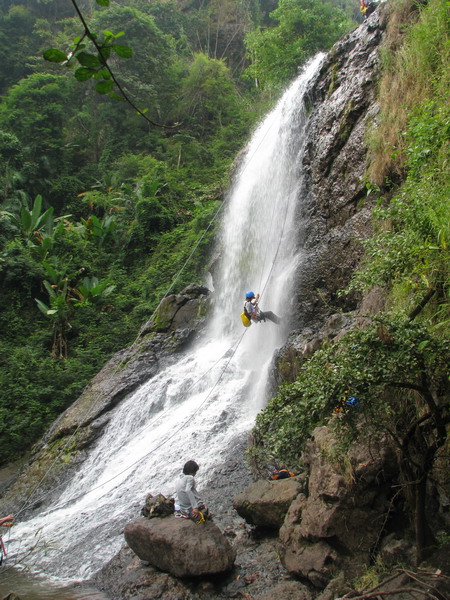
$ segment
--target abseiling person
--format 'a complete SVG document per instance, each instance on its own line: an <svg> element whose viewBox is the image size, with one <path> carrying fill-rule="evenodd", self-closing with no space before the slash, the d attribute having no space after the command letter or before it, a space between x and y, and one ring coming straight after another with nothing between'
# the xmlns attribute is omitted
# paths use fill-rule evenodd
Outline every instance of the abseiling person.
<svg viewBox="0 0 450 600"><path fill-rule="evenodd" d="M253 322L265 322L266 319L271 321L276 324L279 324L281 321L280 317L279 317L271 311L263 311L259 308L258 303L260 297L259 293L255 295L253 291L247 291L245 296L244 312L249 320Z"/></svg>

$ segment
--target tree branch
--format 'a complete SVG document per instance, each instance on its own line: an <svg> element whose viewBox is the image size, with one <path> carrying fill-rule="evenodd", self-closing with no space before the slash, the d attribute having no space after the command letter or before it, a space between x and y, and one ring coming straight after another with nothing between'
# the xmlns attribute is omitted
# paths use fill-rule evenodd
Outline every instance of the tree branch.
<svg viewBox="0 0 450 600"><path fill-rule="evenodd" d="M434 288L428 291L428 292L417 306L409 313L408 317L409 321L412 321L423 309L433 296L437 290Z"/></svg>
<svg viewBox="0 0 450 600"><path fill-rule="evenodd" d="M87 36L94 45L99 55L104 66L110 74L111 78L119 91L127 103L141 116L148 122L154 126L167 129L172 129L176 126L170 126L154 122L150 119L135 105L116 78L113 72L109 66L105 57L103 56L101 48L96 41L95 37L91 32L77 4L76 0L71 0L74 6L78 16L85 30L85 36Z"/></svg>

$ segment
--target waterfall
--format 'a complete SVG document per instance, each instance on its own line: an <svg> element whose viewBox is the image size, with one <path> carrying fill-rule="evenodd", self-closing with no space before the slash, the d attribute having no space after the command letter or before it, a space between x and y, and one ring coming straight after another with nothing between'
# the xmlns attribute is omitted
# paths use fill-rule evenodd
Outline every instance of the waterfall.
<svg viewBox="0 0 450 600"><path fill-rule="evenodd" d="M36 517L16 525L10 552L23 557L36 544L35 551L23 561L48 575L69 580L85 580L106 563L123 545L123 525L137 515L148 492L172 495L177 476L186 460L195 459L201 466L197 479L199 489L209 470L229 456L234 440L252 427L256 415L266 400L265 388L274 351L285 342L289 324L291 288L300 258L296 253L296 228L294 217L301 184L301 165L306 117L303 97L308 83L318 71L322 58L320 54L305 69L285 93L276 107L259 126L242 157L226 202L226 211L219 240L221 261L215 276L214 311L207 329L198 343L180 356L176 363L162 370L125 399L114 409L106 430L55 504ZM244 293L249 289L261 293L260 308L274 311L283 318L281 326L266 322L243 329L239 316L243 308Z"/></svg>

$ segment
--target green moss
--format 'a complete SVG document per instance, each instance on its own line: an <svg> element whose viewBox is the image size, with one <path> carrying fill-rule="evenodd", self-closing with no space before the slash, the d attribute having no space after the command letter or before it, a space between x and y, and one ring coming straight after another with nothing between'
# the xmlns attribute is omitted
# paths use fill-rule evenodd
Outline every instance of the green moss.
<svg viewBox="0 0 450 600"><path fill-rule="evenodd" d="M336 80L338 72L339 67L338 63L334 63L332 66L331 71L331 75L330 82L327 93L327 96L330 97L334 91L336 83Z"/></svg>
<svg viewBox="0 0 450 600"><path fill-rule="evenodd" d="M341 142L345 142L350 135L353 127L353 122L349 118L350 114L354 107L353 101L351 100L347 102L340 120L338 137Z"/></svg>

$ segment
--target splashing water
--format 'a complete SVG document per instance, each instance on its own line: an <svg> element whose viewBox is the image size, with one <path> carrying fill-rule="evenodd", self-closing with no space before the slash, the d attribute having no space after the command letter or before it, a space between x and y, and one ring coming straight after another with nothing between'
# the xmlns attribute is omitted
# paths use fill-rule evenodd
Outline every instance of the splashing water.
<svg viewBox="0 0 450 600"><path fill-rule="evenodd" d="M221 262L215 284L215 309L207 330L198 344L124 400L113 410L111 419L103 435L53 507L15 528L10 552L24 557L39 539L32 556L34 567L48 575L67 580L85 580L106 563L124 544L122 532L126 522L136 515L148 492L172 495L177 476L186 459L195 459L201 466L197 486L202 487L202 476L227 457L235 438L252 427L256 415L266 400L265 389L273 353L285 340L289 324L291 286L300 257L295 254L296 230L294 218L301 182L301 163L306 120L303 97L308 83L318 71L323 57L319 54L306 68L286 92L276 107L264 120L249 143L229 195L220 238ZM245 292L249 289L261 293L260 308L278 313L284 319L279 327L269 322L253 325L245 331L240 321Z"/></svg>

